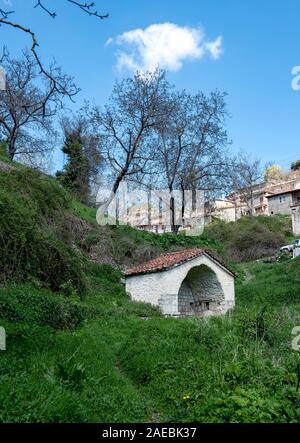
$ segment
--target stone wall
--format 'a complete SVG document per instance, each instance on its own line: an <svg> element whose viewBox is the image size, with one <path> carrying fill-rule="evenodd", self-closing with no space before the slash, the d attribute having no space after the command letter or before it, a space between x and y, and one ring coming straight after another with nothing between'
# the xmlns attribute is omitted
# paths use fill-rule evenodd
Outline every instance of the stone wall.
<svg viewBox="0 0 300 443"><path fill-rule="evenodd" d="M178 298L177 294L170 294L166 293L164 294L163 294L159 297L157 305L161 308L162 313L166 316L169 316L176 317L180 316L180 312L178 310ZM146 298L145 300L143 301L148 302Z"/></svg>
<svg viewBox="0 0 300 443"><path fill-rule="evenodd" d="M295 205L291 207L292 213L292 223L293 231L294 235L300 235L300 205Z"/></svg>
<svg viewBox="0 0 300 443"><path fill-rule="evenodd" d="M218 313L222 311L221 304L225 298L221 285L215 273L211 269L204 265L200 265L191 269L182 284L178 294L178 309L181 315L200 315Z"/></svg>
<svg viewBox="0 0 300 443"><path fill-rule="evenodd" d="M179 291L178 296L178 310L181 316L182 315L194 315L197 311L198 306L196 302L191 288L185 278L182 284Z"/></svg>
<svg viewBox="0 0 300 443"><path fill-rule="evenodd" d="M286 193L288 194L277 195L271 196L273 197L268 197L268 211L269 215L282 214L287 214L287 215L291 214L291 206L293 202L291 193Z"/></svg>

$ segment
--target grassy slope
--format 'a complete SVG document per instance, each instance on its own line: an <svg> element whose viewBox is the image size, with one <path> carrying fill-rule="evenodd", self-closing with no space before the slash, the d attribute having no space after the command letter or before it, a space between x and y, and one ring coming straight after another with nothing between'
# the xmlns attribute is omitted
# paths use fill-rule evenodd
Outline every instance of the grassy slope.
<svg viewBox="0 0 300 443"><path fill-rule="evenodd" d="M224 256L224 250L221 244L213 238L204 233L202 236L192 237L181 235L175 235L168 233L161 235L141 231L133 229L127 226L109 226L99 227L96 223L96 209L89 208L73 200L73 210L76 215L92 225L92 227L83 244L86 249L90 251L95 251L95 258L107 260L109 257L109 262L121 268L135 264L138 264L162 253L189 247L204 247L213 249L222 256ZM232 265L235 269L235 264L227 262Z"/></svg>
<svg viewBox="0 0 300 443"><path fill-rule="evenodd" d="M157 310L148 305L131 302L120 283L120 273L109 266L94 264L88 261L81 241L73 249L74 237L60 243L66 234L59 229L74 213L90 224L89 241L97 245L99 233L94 232L94 211L63 198L60 206L49 214L39 198L49 194L49 185L56 203L60 192L50 179L38 194L39 178L27 174L27 180L22 172L14 176L14 181L0 173L3 199L17 198L24 211L27 203L34 215L34 225L26 224L21 231L22 247L31 265L18 274L19 281L0 290L0 325L7 329L7 351L0 353L0 421L9 422L30 421L62 422L203 421L278 421L300 421L300 399L296 390L299 353L291 350L292 328L300 323L300 260L275 264L246 264L244 278L237 281L237 306L234 313L219 318L203 319L163 319ZM135 248L152 248L157 252L185 246L208 244L222 251L219 246L206 237L193 239L169 235L156 236L121 227L99 231L110 239L115 260L133 260ZM71 271L58 281L43 274L27 241L42 226L48 233L49 245L59 252L61 246L65 253L47 255L49 264L58 262L60 266L75 261L84 276L86 287L84 298ZM6 217L0 217L1 229L14 236L14 225L5 223ZM29 189L19 187L20 180L30 184ZM12 217L20 217L11 204ZM57 243L53 246L53 232ZM81 326L73 328L81 319Z"/></svg>
<svg viewBox="0 0 300 443"><path fill-rule="evenodd" d="M300 324L299 293L299 260L275 265L257 264L250 266L253 280L237 283L237 307L234 313L221 318L203 319L161 319L157 311L147 305L132 303L124 293L123 287L118 283L118 276L107 267L92 266L90 270L92 289L84 304L93 309L80 328L73 331L54 332L51 328L18 323L2 322L8 331L8 351L1 353L0 368L1 378L0 405L0 421L100 421L121 422L158 420L163 421L202 421L271 422L300 421L300 400L296 388L296 369L300 354L291 350L292 327ZM284 286L286 297L281 304L279 291L273 304L271 286L263 283L266 278L274 281L273 289L281 283L281 274L292 280ZM152 318L143 321L144 316Z"/></svg>

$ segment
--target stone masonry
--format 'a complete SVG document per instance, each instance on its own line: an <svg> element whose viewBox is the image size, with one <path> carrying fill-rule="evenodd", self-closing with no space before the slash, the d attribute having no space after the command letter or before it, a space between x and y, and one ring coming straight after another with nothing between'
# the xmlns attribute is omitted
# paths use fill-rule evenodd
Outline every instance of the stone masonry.
<svg viewBox="0 0 300 443"><path fill-rule="evenodd" d="M125 274L126 278L126 290L131 296L133 300L147 302L160 307L164 315L169 316L184 316L188 315L207 316L215 314L223 314L235 306L234 275L225 266L205 251L199 250L198 254L194 252L191 258L185 259L179 256L169 257L173 254L166 254L157 258L159 265L157 270L153 264L153 260L143 265L136 269L131 269ZM169 264L167 268L163 268L164 259L170 263L175 260L173 264ZM198 251L196 250L188 250L181 253L191 251ZM176 263L176 260L180 260L180 263Z"/></svg>

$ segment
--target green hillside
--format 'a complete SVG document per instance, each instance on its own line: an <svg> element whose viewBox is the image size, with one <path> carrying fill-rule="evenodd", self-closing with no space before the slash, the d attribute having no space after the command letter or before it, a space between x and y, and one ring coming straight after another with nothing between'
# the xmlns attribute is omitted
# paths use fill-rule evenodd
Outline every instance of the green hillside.
<svg viewBox="0 0 300 443"><path fill-rule="evenodd" d="M216 220L206 228L207 234L218 240L224 247L229 258L238 262L250 261L258 259L276 254L281 246L289 242L293 239L291 217L284 215L278 215L270 217L261 215L253 217L243 217L236 222L225 222L220 220Z"/></svg>
<svg viewBox="0 0 300 443"><path fill-rule="evenodd" d="M236 292L237 306L233 313L215 318L164 319L156 308L146 304L131 302L121 282L121 269L164 252L192 246L203 246L212 248L225 258L230 255L225 242L215 240L207 234L200 237L188 237L169 234L161 236L141 232L125 227L98 227L95 221L95 211L76 202L52 178L20 166L8 170L0 165L0 323L7 331L7 350L0 353L0 422L7 422L246 422L300 422L300 396L296 389L299 375L300 353L291 349L292 329L300 323L300 259L271 264L264 263L230 264L238 273Z"/></svg>

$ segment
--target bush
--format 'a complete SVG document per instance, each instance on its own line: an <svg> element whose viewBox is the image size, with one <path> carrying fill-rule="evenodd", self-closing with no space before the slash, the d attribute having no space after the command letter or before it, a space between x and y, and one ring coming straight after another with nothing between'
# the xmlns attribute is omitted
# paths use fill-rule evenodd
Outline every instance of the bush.
<svg viewBox="0 0 300 443"><path fill-rule="evenodd" d="M273 255L278 252L280 246L287 242L291 234L286 217L273 217L260 216L256 217L244 217L235 222L216 221L206 228L206 232L224 244L230 259L234 260L238 262L254 260Z"/></svg>
<svg viewBox="0 0 300 443"><path fill-rule="evenodd" d="M84 293L85 285L80 261L74 250L67 243L65 238L58 238L56 225L62 226L65 221L65 212L69 207L70 203L68 195L54 180L35 171L27 169L18 169L10 172L0 172L0 266L1 270L0 283L5 284L12 280L22 282L31 277L37 278L48 285L51 290L59 291L61 285L69 281L79 293Z"/></svg>
<svg viewBox="0 0 300 443"><path fill-rule="evenodd" d="M79 294L84 295L86 291L86 285L81 262L79 258L73 250L61 240L54 239L52 234L45 233L41 233L34 245L30 246L30 259L28 265L28 273L35 276L43 282L47 283L52 291L59 292L64 284L72 284L73 287Z"/></svg>
<svg viewBox="0 0 300 443"><path fill-rule="evenodd" d="M84 317L84 310L77 304L65 299L60 295L54 294L47 290L43 289L38 289L29 284L17 286L11 286L5 289L0 290L0 319L16 322L31 324L37 324L43 326L49 326L55 329L70 329L74 328L80 324Z"/></svg>
<svg viewBox="0 0 300 443"><path fill-rule="evenodd" d="M101 280L102 281L106 281L110 283L120 283L120 281L122 277L122 273L108 264L100 264L90 262L86 265L85 270L88 274Z"/></svg>

